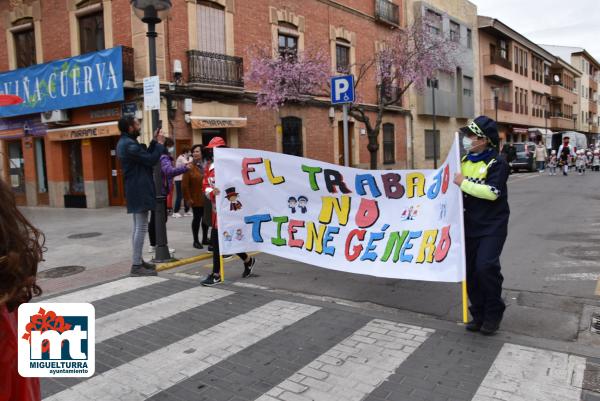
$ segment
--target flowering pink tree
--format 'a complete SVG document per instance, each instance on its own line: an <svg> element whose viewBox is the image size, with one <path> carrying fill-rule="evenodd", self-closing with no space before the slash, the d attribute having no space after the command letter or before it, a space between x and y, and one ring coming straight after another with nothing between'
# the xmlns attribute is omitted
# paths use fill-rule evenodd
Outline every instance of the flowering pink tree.
<svg viewBox="0 0 600 401"><path fill-rule="evenodd" d="M329 60L327 53L321 51L309 52L301 52L296 55L273 57L271 47L261 49L255 49L251 58L249 69L245 77L245 81L250 81L258 85L257 104L260 108L278 110L285 102L303 102L318 94L324 94L330 73Z"/></svg>
<svg viewBox="0 0 600 401"><path fill-rule="evenodd" d="M377 78L377 101L375 109L375 116L369 114L365 105L357 102L351 105L349 112L356 120L365 124L368 137L368 149L370 153L370 169L377 169L377 153L379 149L378 136L381 126L384 113L388 107L401 104L402 95L413 85L420 91L424 90L428 78L432 78L439 72L453 73L456 65L457 44L442 34L437 34L430 30L427 21L423 19L417 19L411 26L394 32L389 40L387 40L373 58L358 66L358 74L355 82L358 92L363 88L361 84L374 68Z"/></svg>
<svg viewBox="0 0 600 401"><path fill-rule="evenodd" d="M370 169L377 169L378 136L384 113L390 106L401 105L402 96L413 84L419 91L424 89L427 79L433 77L440 71L453 73L456 64L455 57L457 45L442 34L436 34L429 29L427 20L417 19L410 27L393 31L375 55L362 64L358 64L355 83L359 97L350 107L349 114L360 122L364 123L368 137L368 149L370 153ZM245 79L258 85L257 105L262 108L277 110L287 102L303 102L316 95L324 95L328 90L330 71L330 59L328 53L321 51L300 53L296 55L273 57L273 49L269 47L259 50L254 50L250 58L250 66ZM365 83L372 74L376 74L377 90L377 99L375 107L365 105L362 100L361 92L366 92Z"/></svg>

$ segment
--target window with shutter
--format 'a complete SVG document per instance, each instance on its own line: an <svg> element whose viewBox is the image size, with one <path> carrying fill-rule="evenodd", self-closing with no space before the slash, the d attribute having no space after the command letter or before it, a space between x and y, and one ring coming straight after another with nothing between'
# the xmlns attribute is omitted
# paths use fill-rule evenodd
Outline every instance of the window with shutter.
<svg viewBox="0 0 600 401"><path fill-rule="evenodd" d="M13 34L15 48L16 54L16 60L17 68L21 68L30 66L36 64L36 59L35 38L33 29L26 29L26 30L15 32Z"/></svg>
<svg viewBox="0 0 600 401"><path fill-rule="evenodd" d="M339 73L349 73L350 69L350 50L349 43L342 41L338 39L338 43L336 45L336 71Z"/></svg>
<svg viewBox="0 0 600 401"><path fill-rule="evenodd" d="M208 52L220 54L226 54L225 26L225 10L217 5L209 2L200 2L197 4L198 44L198 50Z"/></svg>
<svg viewBox="0 0 600 401"><path fill-rule="evenodd" d="M282 120L282 152L285 154L303 157L302 132L302 119L295 117L284 117Z"/></svg>
<svg viewBox="0 0 600 401"><path fill-rule="evenodd" d="M395 163L395 139L394 124L390 123L384 123L383 126L383 146L384 164L391 164Z"/></svg>
<svg viewBox="0 0 600 401"><path fill-rule="evenodd" d="M100 11L90 14L83 15L78 18L79 26L80 50L80 54L97 51L105 49L104 34L104 30L103 11Z"/></svg>

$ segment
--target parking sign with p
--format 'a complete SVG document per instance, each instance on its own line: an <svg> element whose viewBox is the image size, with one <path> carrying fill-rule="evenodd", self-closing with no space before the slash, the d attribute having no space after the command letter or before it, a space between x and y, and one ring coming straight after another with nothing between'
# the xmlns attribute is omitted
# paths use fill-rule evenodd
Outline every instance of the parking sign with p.
<svg viewBox="0 0 600 401"><path fill-rule="evenodd" d="M334 104L352 103L355 99L354 86L354 80L352 75L345 75L341 76L336 76L331 78L331 103Z"/></svg>

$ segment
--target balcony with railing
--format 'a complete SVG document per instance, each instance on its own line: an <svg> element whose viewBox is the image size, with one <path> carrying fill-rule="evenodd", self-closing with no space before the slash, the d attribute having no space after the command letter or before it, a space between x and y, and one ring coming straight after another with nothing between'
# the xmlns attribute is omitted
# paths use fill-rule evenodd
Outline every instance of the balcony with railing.
<svg viewBox="0 0 600 401"><path fill-rule="evenodd" d="M189 73L189 77L188 82L192 88L195 86L203 89L219 91L221 90L230 91L238 91L242 90L244 86L243 77L243 58L196 50L187 50Z"/></svg>
<svg viewBox="0 0 600 401"><path fill-rule="evenodd" d="M399 6L395 4L388 0L375 0L375 18L379 21L396 26L400 26L400 11Z"/></svg>
<svg viewBox="0 0 600 401"><path fill-rule="evenodd" d="M484 63L483 74L485 77L492 78L497 81L506 82L512 81L513 73L511 67L511 61L506 58L501 56L499 52L491 54L484 54Z"/></svg>
<svg viewBox="0 0 600 401"><path fill-rule="evenodd" d="M563 99L563 103L572 104L577 102L578 97L574 90L570 88L565 87L562 82L551 82L551 96L555 98L559 98Z"/></svg>
<svg viewBox="0 0 600 401"><path fill-rule="evenodd" d="M550 128L553 130L568 130L572 129L574 124L572 115L568 115L561 112L556 111L552 111L547 114L550 120Z"/></svg>
<svg viewBox="0 0 600 401"><path fill-rule="evenodd" d="M484 102L484 114L485 114L493 118L497 115L498 117L498 121L505 122L510 122L514 120L519 115L514 114L513 109L514 111L513 103L508 101L500 100L499 98L497 105L497 111L494 99L485 99Z"/></svg>
<svg viewBox="0 0 600 401"><path fill-rule="evenodd" d="M589 102L589 112L592 114L598 114L598 106L597 102L592 99L590 99Z"/></svg>
<svg viewBox="0 0 600 401"><path fill-rule="evenodd" d="M509 70L512 70L512 65L511 61L507 58L501 56L500 52L495 52L497 53L490 54L490 63L492 64L499 65Z"/></svg>

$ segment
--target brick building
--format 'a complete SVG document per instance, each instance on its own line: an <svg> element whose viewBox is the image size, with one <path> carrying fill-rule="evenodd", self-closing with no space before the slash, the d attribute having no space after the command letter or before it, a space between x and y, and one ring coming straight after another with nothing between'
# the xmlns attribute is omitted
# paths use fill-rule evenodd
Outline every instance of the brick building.
<svg viewBox="0 0 600 401"><path fill-rule="evenodd" d="M577 105L576 82L581 75L579 71L561 59L496 19L479 16L479 34L481 73L481 105L483 112L491 116L497 115L501 142L523 142L536 139L538 135L546 129L555 131L572 130L574 122L573 118Z"/></svg>
<svg viewBox="0 0 600 401"><path fill-rule="evenodd" d="M207 143L213 136L223 136L232 147L255 148L298 155L334 163L344 163L341 136L341 109L331 107L327 98L313 98L305 103L286 105L276 112L260 110L255 106L256 86L243 80L253 45L273 47L274 52L297 52L306 49L327 49L330 55L332 75L366 61L373 56L378 44L404 23L403 7L398 0L309 0L301 2L290 0L175 0L169 18L158 25L157 56L161 88L161 118L164 130L175 139L178 148L195 143ZM24 73L40 64L62 59L78 64L81 55L118 47L122 53L122 101L105 103L98 97L98 104L49 110L45 113L21 113L0 119L0 146L2 177L11 184L21 204L55 206L99 207L124 204L124 197L120 167L114 151L118 136L116 121L125 112L142 118L145 142L150 138L150 119L142 104L142 78L148 75L148 52L145 25L135 17L127 0L63 0L50 2L38 0L0 0L0 9L5 10L0 22L0 30L7 37L0 41L0 71L18 70ZM380 137L379 166L403 169L407 164L406 109L394 107L386 112ZM368 166L367 138L363 125L352 120L349 125L351 142L350 165L362 167ZM374 70L358 91L367 107L376 103L376 78Z"/></svg>

